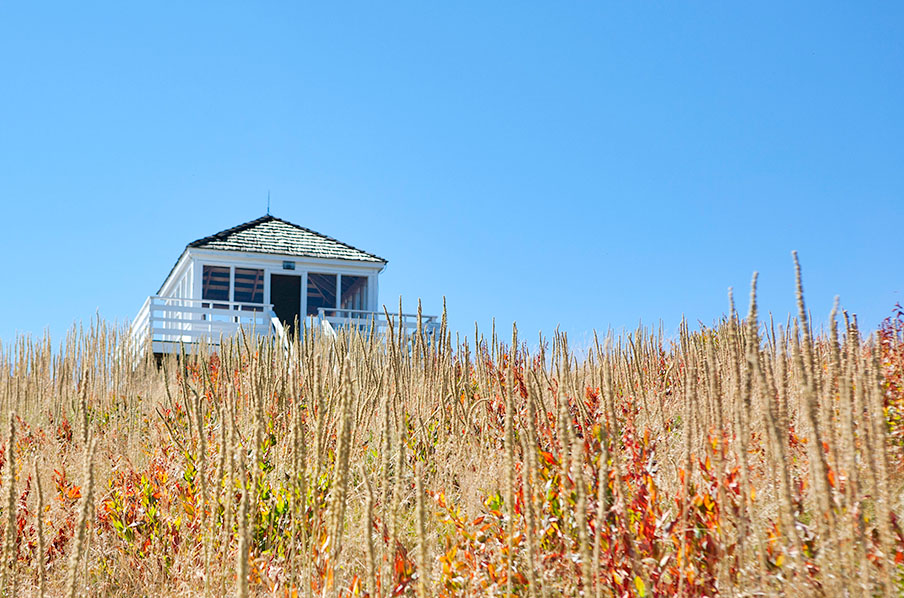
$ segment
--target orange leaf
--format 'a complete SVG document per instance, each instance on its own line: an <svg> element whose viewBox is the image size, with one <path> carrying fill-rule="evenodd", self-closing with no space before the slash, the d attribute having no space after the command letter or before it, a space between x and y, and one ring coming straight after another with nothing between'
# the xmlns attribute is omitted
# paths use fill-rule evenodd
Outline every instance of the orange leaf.
<svg viewBox="0 0 904 598"><path fill-rule="evenodd" d="M541 455L548 464L553 465L557 462L553 454L549 452L541 450L540 453Z"/></svg>

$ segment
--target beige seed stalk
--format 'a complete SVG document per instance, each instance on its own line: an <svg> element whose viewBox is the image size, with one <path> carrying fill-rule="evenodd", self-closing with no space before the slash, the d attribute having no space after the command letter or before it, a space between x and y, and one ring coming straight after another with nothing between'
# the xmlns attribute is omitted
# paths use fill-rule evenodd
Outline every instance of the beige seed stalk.
<svg viewBox="0 0 904 598"><path fill-rule="evenodd" d="M523 435L520 439L522 454L522 483L524 490L525 516L526 555L528 571L528 597L533 598L537 596L538 579L535 558L536 553L535 524L535 512L533 482L535 471L531 460L532 449Z"/></svg>
<svg viewBox="0 0 904 598"><path fill-rule="evenodd" d="M40 473L37 459L33 466L36 488L37 499L36 518L36 566L38 573L38 594L39 598L44 598L46 590L45 546L43 525L44 509L44 501Z"/></svg>
<svg viewBox="0 0 904 598"><path fill-rule="evenodd" d="M505 500L509 516L507 531L508 556L507 560L506 591L508 596L512 596L512 577L514 573L514 562L515 554L514 545L516 508L515 501L514 474L514 437L513 426L514 404L514 385L515 352L517 345L517 328L514 324L507 373L505 395L506 403L505 407L504 424L505 461L506 475Z"/></svg>
<svg viewBox="0 0 904 598"><path fill-rule="evenodd" d="M390 509L390 535L393 540L399 539L399 514L402 497L403 477L406 460L407 438L406 430L401 416L399 419L397 437L398 446L396 454L394 485L392 495L392 503Z"/></svg>
<svg viewBox="0 0 904 598"><path fill-rule="evenodd" d="M822 533L826 533L834 518L829 499L828 466L823 448L823 436L818 415L819 411L816 376L813 358L813 349L809 322L804 300L800 265L796 251L792 253L795 265L798 316L802 337L801 349L798 366L804 381L803 409L807 424L813 435L813 441L807 444L810 462L811 482L815 491L819 511L818 524Z"/></svg>
<svg viewBox="0 0 904 598"><path fill-rule="evenodd" d="M874 347L865 377L865 389L870 413L871 435L873 443L869 450L875 455L872 459L876 465L877 493L875 504L879 545L885 560L884 566L880 569L880 579L884 593L888 596L892 595L892 576L888 573L892 566L894 549L890 516L891 504L888 480L887 439L887 423L883 416L883 399L884 393L880 372L878 348Z"/></svg>
<svg viewBox="0 0 904 598"><path fill-rule="evenodd" d="M790 474L788 470L786 445L783 438L788 432L780 428L779 423L781 419L777 412L780 407L772 397L776 394L776 390L768 381L759 349L759 334L756 295L757 274L755 273L751 284L750 313L748 320L748 366L755 373L763 403L759 407L771 457L770 461L778 477L774 484L779 490L779 510L782 526L782 532L790 538L791 558L792 564L796 566L801 550L799 538L793 516Z"/></svg>
<svg viewBox="0 0 904 598"><path fill-rule="evenodd" d="M596 597L601 598L604 585L599 578L599 573L602 539L602 530L607 524L608 509L607 498L607 492L609 480L609 467L608 432L605 422L605 415L603 415L601 425L601 449L599 457L597 487L597 507L594 536L592 569L594 581L596 588Z"/></svg>
<svg viewBox="0 0 904 598"><path fill-rule="evenodd" d="M300 405L296 401L293 431L293 447L294 455L293 480L296 487L297 497L296 507L293 513L293 518L296 528L300 528L302 549L306 548L307 535L306 518L307 494L307 460L305 427ZM295 563L293 558L292 566L294 571Z"/></svg>
<svg viewBox="0 0 904 598"><path fill-rule="evenodd" d="M2 569L2 579L0 579L0 591L9 596L15 596L16 576L15 560L13 556L15 548L16 534L15 522L16 518L15 462L16 424L16 417L15 412L10 412L8 419L8 429L6 441L6 460L3 481L5 498L4 505L6 516L4 531L3 561L0 565Z"/></svg>
<svg viewBox="0 0 904 598"><path fill-rule="evenodd" d="M583 443L578 439L574 439L572 446L572 476L574 481L576 496L575 508L576 512L576 524L578 528L579 548L579 553L581 565L583 596L588 596L592 593L591 570L591 556L587 520L587 510L586 491L583 472Z"/></svg>
<svg viewBox="0 0 904 598"><path fill-rule="evenodd" d="M381 524L388 529L391 524L390 517L389 493L393 485L394 476L398 476L398 471L394 470L391 458L392 444L391 439L393 426L390 413L391 401L390 395L386 394L383 398L381 468L380 491L380 508ZM381 543L381 579L388 579L390 567L389 547Z"/></svg>
<svg viewBox="0 0 904 598"><path fill-rule="evenodd" d="M236 553L237 591L238 598L249 598L249 555L251 535L250 533L249 516L250 494L253 487L253 481L249 481L243 452L239 450L239 463L238 472L241 482L242 494L239 506L238 519L238 547Z"/></svg>
<svg viewBox="0 0 904 598"><path fill-rule="evenodd" d="M428 559L426 528L426 508L424 502L423 471L422 465L419 461L416 467L416 498L417 520L418 550L418 593L418 598L430 598L432 595L432 587L430 577L430 563Z"/></svg>
<svg viewBox="0 0 904 598"><path fill-rule="evenodd" d="M236 442L233 422L230 417L230 421L224 421L223 441L226 447L226 453L225 457L226 469L223 480L223 506L224 520L221 530L220 544L222 555L217 557L222 563L228 553L234 537L233 526L233 520L236 515L235 494L237 453L242 450L240 444ZM221 593L225 593L226 578L221 576ZM225 409L231 413L231 409L227 408ZM235 444L239 444L237 450Z"/></svg>
<svg viewBox="0 0 904 598"><path fill-rule="evenodd" d="M86 479L83 488L85 493L82 499L79 511L79 517L74 534L74 541L71 551L66 595L70 598L75 598L78 594L78 586L79 570L86 541L86 533L93 506L94 478L94 459L97 441L89 438L89 443L86 447L84 469Z"/></svg>
<svg viewBox="0 0 904 598"><path fill-rule="evenodd" d="M87 397L88 378L87 373L82 381L79 398L80 402L79 405L82 441L83 446L87 446L89 434L89 429Z"/></svg>
<svg viewBox="0 0 904 598"><path fill-rule="evenodd" d="M352 380L350 376L349 363L345 363L345 381L341 396L339 408L340 414L340 424L336 444L336 458L333 485L331 489L329 512L330 517L331 551L331 561L335 562L341 552L346 505L347 486L351 437L353 433L351 416L352 406Z"/></svg>
<svg viewBox="0 0 904 598"><path fill-rule="evenodd" d="M366 550L367 583L366 589L372 597L377 595L377 591L375 565L375 553L373 539L373 532L374 522L373 518L374 496L373 489L369 477L362 466L361 473L364 480L366 489L366 504L365 508L366 514L365 520L366 524L365 538Z"/></svg>
<svg viewBox="0 0 904 598"><path fill-rule="evenodd" d="M204 581L204 597L210 596L210 576L206 573L210 571L210 545L207 536L210 532L207 528L207 511L208 495L207 472L207 438L203 415L203 399L200 393L195 393L196 397L195 414L197 431L199 438L199 464L196 473L200 480L201 495L200 500L200 527L202 534L204 569L203 577Z"/></svg>

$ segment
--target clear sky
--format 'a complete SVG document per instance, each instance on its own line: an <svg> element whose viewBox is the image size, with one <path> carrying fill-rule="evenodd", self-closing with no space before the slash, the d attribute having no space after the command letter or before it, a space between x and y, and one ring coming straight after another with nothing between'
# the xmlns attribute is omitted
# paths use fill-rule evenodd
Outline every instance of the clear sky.
<svg viewBox="0 0 904 598"><path fill-rule="evenodd" d="M126 322L158 287L187 242L263 215L269 190L273 214L386 257L390 264L381 278L381 302L413 306L421 296L427 313L439 311L446 295L453 327L466 332L495 318L504 329L515 319L526 335L560 326L580 342L590 329L632 329L640 320L675 329L682 315L710 324L727 310L726 290L733 285L744 311L751 273L760 270L762 307L783 319L794 306L791 249L800 251L810 307L817 321L825 321L835 294L871 328L904 299L904 9L900 2L364 2L330 3L266 2L89 2L0 2L0 339L9 342L17 332L62 334L72 323L95 315Z"/></svg>

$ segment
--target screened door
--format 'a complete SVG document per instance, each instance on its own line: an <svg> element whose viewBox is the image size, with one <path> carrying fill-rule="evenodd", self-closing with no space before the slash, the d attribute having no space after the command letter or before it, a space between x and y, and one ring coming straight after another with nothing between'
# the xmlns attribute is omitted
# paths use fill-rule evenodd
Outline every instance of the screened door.
<svg viewBox="0 0 904 598"><path fill-rule="evenodd" d="M301 277L296 275L271 274L271 287L270 294L274 312L289 332L294 331L295 321L301 319Z"/></svg>

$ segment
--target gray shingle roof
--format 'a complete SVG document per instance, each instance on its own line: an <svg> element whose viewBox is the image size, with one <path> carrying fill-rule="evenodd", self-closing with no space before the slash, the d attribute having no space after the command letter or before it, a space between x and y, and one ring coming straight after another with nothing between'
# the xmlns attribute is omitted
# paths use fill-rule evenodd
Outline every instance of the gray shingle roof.
<svg viewBox="0 0 904 598"><path fill-rule="evenodd" d="M257 219L197 240L186 246L190 247L219 250L262 253L306 257L362 261L386 264L387 260L359 249L330 237L270 215Z"/></svg>

